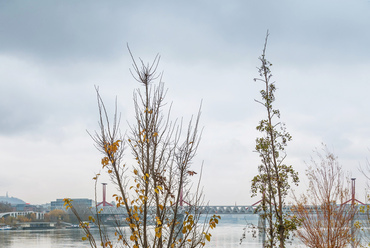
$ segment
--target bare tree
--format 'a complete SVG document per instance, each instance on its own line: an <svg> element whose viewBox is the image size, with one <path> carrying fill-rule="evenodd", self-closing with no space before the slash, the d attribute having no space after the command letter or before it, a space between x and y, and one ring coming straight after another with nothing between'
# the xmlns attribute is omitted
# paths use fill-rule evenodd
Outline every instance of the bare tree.
<svg viewBox="0 0 370 248"><path fill-rule="evenodd" d="M301 228L297 231L298 236L303 243L309 247L314 248L340 248L345 247L352 242L353 247L359 244L355 239L353 231L353 219L357 210L356 206L352 204L346 204L351 196L349 190L349 179L345 176L341 166L338 162L337 157L324 146L322 151L315 150L316 159L312 157L307 170L307 176L309 180L309 188L306 194L303 194L299 200L296 196L296 204L293 209L294 212L301 221Z"/></svg>
<svg viewBox="0 0 370 248"><path fill-rule="evenodd" d="M167 106L164 101L167 91L161 81L162 74L156 73L160 57L156 57L152 63L146 64L141 60L137 63L130 52L133 63L133 69L131 73L138 83L143 87L143 91L137 89L134 93L135 123L130 125L127 138L122 136L119 128L120 120L116 108L113 122L109 119L108 114L102 99L97 88L100 131L92 135L95 145L103 155L102 167L107 170L112 182L117 186L118 192L114 195L117 208L124 208L128 216L126 221L131 233L125 235L119 227L116 232L117 238L115 242L109 239L107 235L101 237L103 245L111 246L118 244L123 247L161 247L203 247L211 237L209 230L215 227L218 222L219 216L212 216L205 222L200 223L200 216L202 212L200 206L204 204L202 194L199 185L192 191L190 177L198 173L191 170L191 165L200 141L201 132L199 128L200 110L193 120L192 117L184 132L182 120L171 121L170 116L171 105ZM127 146L137 163L131 166L123 162L124 152ZM91 234L87 233L86 238L90 238ZM164 110L168 106L168 111Z"/></svg>

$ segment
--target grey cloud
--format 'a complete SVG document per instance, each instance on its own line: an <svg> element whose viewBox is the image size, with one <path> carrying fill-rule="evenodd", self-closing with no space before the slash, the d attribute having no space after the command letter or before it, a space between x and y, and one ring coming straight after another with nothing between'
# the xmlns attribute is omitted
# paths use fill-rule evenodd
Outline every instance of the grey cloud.
<svg viewBox="0 0 370 248"><path fill-rule="evenodd" d="M125 52L125 43L128 42L134 49L146 54L158 52L190 61L213 61L221 64L222 60L231 61L240 60L247 56L256 56L261 49L265 32L268 28L272 32L270 49L279 56L290 56L294 64L298 60L308 61L336 59L337 50L342 49L350 57L361 55L366 44L370 43L370 36L366 32L370 18L363 6L340 2L333 6L322 4L318 1L303 4L292 1L231 1L226 5L220 2L201 1L195 5L189 2L175 3L171 1L155 2L145 1L133 4L128 1L115 1L103 4L97 1L43 1L26 3L18 1L9 1L0 9L0 29L2 34L0 52L31 56L56 61L61 59L76 60L86 59L103 60L121 57ZM351 11L364 17L353 20Z"/></svg>
<svg viewBox="0 0 370 248"><path fill-rule="evenodd" d="M116 57L119 53L123 45L121 35L124 33L125 23L120 21L119 15L126 16L127 14L124 7L119 9L124 12L120 14L116 8L95 2L59 1L49 1L29 2L13 1L3 5L0 11L0 25L2 45L0 47L0 52L30 56L40 57L41 59L52 60L77 58L80 59L92 59L97 58L102 59Z"/></svg>
<svg viewBox="0 0 370 248"><path fill-rule="evenodd" d="M38 134L45 133L51 130L56 131L62 126L71 121L88 116L94 107L94 96L93 87L90 89L86 86L62 84L52 83L57 80L58 75L45 75L45 68L32 68L31 70L24 65L17 65L16 63L12 65L16 68L10 72L21 71L18 75L9 75L3 71L0 95L0 113L1 117L0 124L0 133L4 135L15 135L29 133L34 133ZM90 109L85 109L88 104L92 105ZM39 69L39 74L33 73ZM91 97L87 97L90 92Z"/></svg>
<svg viewBox="0 0 370 248"><path fill-rule="evenodd" d="M18 144L30 140L27 149L35 147L31 153L36 157L44 158L44 148L65 136L68 142L76 136L85 137L85 129L93 130L96 126L96 107L94 85L98 85L110 111L114 103L114 96L118 95L123 127L126 119L124 115L132 110L132 90L138 86L129 75L128 68L131 64L125 44L129 43L135 57L139 56L150 62L158 51L162 56L160 70L165 69L164 80L169 88L168 101L174 101L173 116L184 116L185 120L198 109L199 103L203 98L203 115L200 124L205 126L204 138L199 151L199 159L207 158L206 165L215 168L225 167L232 177L233 169L246 168L248 176L239 177L245 188L249 187L246 182L251 170L259 163L258 155L252 153L255 138L259 135L255 129L258 122L264 116L262 107L252 100L259 98L260 85L252 81L258 74L255 67L259 65L258 57L261 53L266 30L271 32L267 51L268 59L274 64L272 71L278 87L276 107L281 110L282 118L294 140L289 155L300 162L321 140L343 151L352 146L355 150L359 143L366 143L368 128L366 102L369 57L367 51L369 40L368 28L370 15L367 1L311 1L307 2L262 0L199 1L195 3L187 1L35 1L30 2L0 0L0 116L0 136L6 139L4 147L9 146L9 156L17 159ZM75 139L75 143L66 145L77 155L70 155L71 161L80 161L76 167L94 162L80 157L81 141ZM46 142L42 147L33 142L37 135ZM55 151L55 156L69 154L58 147ZM18 167L22 168L26 163L19 157ZM212 181L206 178L207 186L213 188ZM9 145L18 136L17 144ZM48 159L40 166L49 166ZM346 152L342 157L352 157ZM248 202L247 191L243 196ZM66 190L56 187L55 191ZM213 172L206 176L212 177Z"/></svg>

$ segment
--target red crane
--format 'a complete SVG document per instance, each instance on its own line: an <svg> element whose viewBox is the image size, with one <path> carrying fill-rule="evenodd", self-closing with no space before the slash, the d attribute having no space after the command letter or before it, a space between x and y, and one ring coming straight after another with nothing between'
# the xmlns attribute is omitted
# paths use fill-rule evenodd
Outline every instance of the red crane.
<svg viewBox="0 0 370 248"><path fill-rule="evenodd" d="M106 199L106 187L107 183L102 183L103 187L103 201L96 205L98 206L103 205L103 207L108 206L113 206L113 205L107 202Z"/></svg>

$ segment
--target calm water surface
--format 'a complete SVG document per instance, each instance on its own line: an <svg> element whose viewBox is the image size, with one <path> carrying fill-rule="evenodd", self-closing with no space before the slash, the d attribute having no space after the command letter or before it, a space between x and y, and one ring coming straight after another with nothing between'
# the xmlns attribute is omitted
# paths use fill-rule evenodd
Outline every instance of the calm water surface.
<svg viewBox="0 0 370 248"><path fill-rule="evenodd" d="M57 230L22 230L0 231L0 248L55 248L74 247L89 248L88 242L81 240L83 233L80 229L61 229ZM249 215L224 215L216 229L212 230L212 238L210 243L205 247L226 248L247 248L261 248L261 237L253 238L250 231L246 233L246 239L244 239L241 245L239 243L243 233L243 229L246 225L246 222L257 224L257 218ZM292 244L287 245L287 247L293 247L301 248L305 247L296 240L294 240ZM114 232L114 228L109 229L113 235ZM94 230L95 233L98 230Z"/></svg>

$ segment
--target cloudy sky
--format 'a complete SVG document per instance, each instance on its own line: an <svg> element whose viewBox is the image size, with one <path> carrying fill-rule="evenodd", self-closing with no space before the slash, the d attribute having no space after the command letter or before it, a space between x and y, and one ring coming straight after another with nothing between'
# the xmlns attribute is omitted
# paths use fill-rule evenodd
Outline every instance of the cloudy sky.
<svg viewBox="0 0 370 248"><path fill-rule="evenodd" d="M140 57L145 61L151 61L158 52L162 56L159 70L164 72L163 80L169 89L166 101L173 102L173 118L183 116L186 121L195 113L203 99L201 126L205 128L193 169L198 172L204 160L203 186L205 194L211 205L251 204L259 199L250 197L250 181L257 172L259 157L254 151L255 139L259 134L254 128L266 112L253 99L258 99L262 85L253 81L258 75L257 70L267 28L270 32L266 57L273 63L272 70L277 87L275 108L280 108L282 120L293 137L287 148L287 163L292 164L302 177L301 189L306 188L305 169L314 148L324 142L338 157L344 168L357 178L357 197L364 201L366 180L357 169L370 157L370 111L368 106L370 87L370 0L325 0L297 1L293 0L165 1L32 1L0 0L0 195L8 194L35 205L66 197L94 197L92 176L100 170L100 156L86 131L96 131L98 115L94 85L98 86L108 108L113 109L115 95L122 115L122 131L127 128L126 121L133 122L132 91L140 86L130 75L131 62L126 44L130 46L135 57ZM108 185L108 196L114 194L114 188Z"/></svg>

